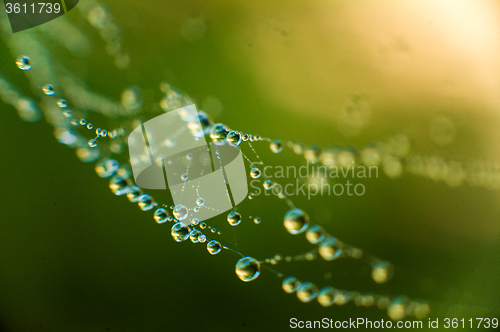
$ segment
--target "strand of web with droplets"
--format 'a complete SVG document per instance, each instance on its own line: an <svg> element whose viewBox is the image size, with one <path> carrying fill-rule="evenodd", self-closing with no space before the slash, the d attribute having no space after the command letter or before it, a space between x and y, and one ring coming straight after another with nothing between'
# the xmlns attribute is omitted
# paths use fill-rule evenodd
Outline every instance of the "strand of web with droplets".
<svg viewBox="0 0 500 332"><path fill-rule="evenodd" d="M300 290L298 285L297 289L298 291L297 293L299 297L304 299L304 303L309 301L306 299L311 299L315 297L317 292L315 291L313 285L310 283L301 283ZM144 210L149 210L150 205L157 206L151 198L147 196L143 196L144 194L137 196L142 198L138 200L140 208ZM45 85L43 89L46 95L54 95L55 93L54 87L51 85ZM184 237L185 230L181 227L183 226L179 226L171 231L177 236ZM206 246L210 253L219 251L220 246L219 245ZM116 167L116 163L110 162L112 163L108 163L104 165L100 165L104 170L109 169ZM79 125L86 126L87 129L92 130L93 126L86 123L86 121L81 121L84 119L80 119L78 122ZM364 303L363 305L369 304L371 300L369 296L361 296L366 300L359 300L358 303ZM163 215L162 211L158 209L155 213L155 219L162 219L161 216ZM67 103L61 101L58 101L58 106L61 108L67 108ZM328 294L327 290L323 290L322 296L318 296L318 302L320 297L323 298L328 298ZM119 175L126 175L127 171L123 168L117 170ZM66 117L70 118L71 113L66 110L61 113ZM92 140L89 140L88 145L92 148L98 146L93 144ZM342 298L337 291L335 297ZM130 196L134 199L134 193ZM130 191L137 194L137 191ZM252 150L256 153L253 147L252 146ZM72 125L78 125L73 122ZM285 288L286 283L285 282L283 288ZM99 137L99 133L97 133L97 137ZM24 58L23 63L26 62ZM107 137L104 134L103 137ZM353 294L357 294L354 291ZM96 166L96 171L98 168ZM338 300L341 302L343 301ZM107 131L104 132L107 133ZM229 216L228 219L229 222ZM191 231L190 234L191 236ZM275 143L276 146L276 142Z"/></svg>

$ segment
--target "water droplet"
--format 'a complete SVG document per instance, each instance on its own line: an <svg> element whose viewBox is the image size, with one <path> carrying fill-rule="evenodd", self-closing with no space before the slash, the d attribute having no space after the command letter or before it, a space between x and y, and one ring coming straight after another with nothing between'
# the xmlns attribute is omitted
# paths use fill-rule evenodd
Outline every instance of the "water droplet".
<svg viewBox="0 0 500 332"><path fill-rule="evenodd" d="M142 211L148 211L154 208L155 206L155 202L153 198L148 194L143 194L139 196L137 200L138 204Z"/></svg>
<svg viewBox="0 0 500 332"><path fill-rule="evenodd" d="M316 145L312 145L304 151L304 158L308 161L312 163L317 163L315 162L319 161L321 153L321 149Z"/></svg>
<svg viewBox="0 0 500 332"><path fill-rule="evenodd" d="M343 305L349 302L351 298L349 292L340 290L337 290L335 296L335 304L339 305Z"/></svg>
<svg viewBox="0 0 500 332"><path fill-rule="evenodd" d="M188 161L192 161L193 159L193 155L190 153L186 155L186 160Z"/></svg>
<svg viewBox="0 0 500 332"><path fill-rule="evenodd" d="M203 130L203 133L206 135L210 133L210 130L212 126L212 123L210 119L206 113L202 111L198 111L198 117Z"/></svg>
<svg viewBox="0 0 500 332"><path fill-rule="evenodd" d="M216 233L216 229L214 228L212 228L210 229L212 233Z"/></svg>
<svg viewBox="0 0 500 332"><path fill-rule="evenodd" d="M138 187L134 185L135 186L131 186L129 191L127 194L127 198L128 198L130 202L138 202L138 198L143 194L142 190Z"/></svg>
<svg viewBox="0 0 500 332"><path fill-rule="evenodd" d="M82 124L82 126L87 124L86 120L84 119L80 119L79 122L81 126Z"/></svg>
<svg viewBox="0 0 500 332"><path fill-rule="evenodd" d="M175 218L179 220L183 220L187 218L188 214L188 210L186 206L182 204L178 204L174 207L173 212L173 214Z"/></svg>
<svg viewBox="0 0 500 332"><path fill-rule="evenodd" d="M228 223L232 226L236 226L240 224L241 220L242 219L240 214L238 212L234 211L233 211L228 214L227 219Z"/></svg>
<svg viewBox="0 0 500 332"><path fill-rule="evenodd" d="M317 286L312 283L308 282L304 282L299 285L299 286L296 291L297 296L299 300L305 303L312 301L317 295L318 291L318 290Z"/></svg>
<svg viewBox="0 0 500 332"><path fill-rule="evenodd" d="M413 303L415 307L413 311L413 315L418 319L420 320L425 318L429 315L430 311L430 305L424 302L417 301L413 302Z"/></svg>
<svg viewBox="0 0 500 332"><path fill-rule="evenodd" d="M189 235L190 239L192 242L193 243L198 243L199 241L199 237L203 234L198 230L195 229L191 231Z"/></svg>
<svg viewBox="0 0 500 332"><path fill-rule="evenodd" d="M330 286L326 286L328 287L324 287L319 291L317 299L321 306L326 307L333 305L335 302L335 298L336 292L334 288Z"/></svg>
<svg viewBox="0 0 500 332"><path fill-rule="evenodd" d="M268 179L264 181L263 186L266 190L271 189L273 185L272 184L271 180Z"/></svg>
<svg viewBox="0 0 500 332"><path fill-rule="evenodd" d="M201 222L200 224L200 228L203 229L205 229L207 226L205 222Z"/></svg>
<svg viewBox="0 0 500 332"><path fill-rule="evenodd" d="M287 293L293 293L297 290L300 285L301 284L299 280L294 277L290 276L290 277L285 278L282 283L282 289Z"/></svg>
<svg viewBox="0 0 500 332"><path fill-rule="evenodd" d="M315 244L320 242L324 239L325 233L325 232L321 226L317 225L313 225L308 228L308 229L305 234L306 238L311 244Z"/></svg>
<svg viewBox="0 0 500 332"><path fill-rule="evenodd" d="M181 175L181 180L186 181L188 180L188 175L185 173Z"/></svg>
<svg viewBox="0 0 500 332"><path fill-rule="evenodd" d="M383 164L384 170L384 171L388 177L393 178L397 178L401 176L403 171L403 167L399 158L390 156L385 159Z"/></svg>
<svg viewBox="0 0 500 332"><path fill-rule="evenodd" d="M261 222L261 218L259 217L255 217L253 221L254 221L255 224L260 224Z"/></svg>
<svg viewBox="0 0 500 332"><path fill-rule="evenodd" d="M373 280L379 284L385 283L386 282L391 279L393 274L394 268L392 264L390 262L386 261L378 261L373 266L371 275Z"/></svg>
<svg viewBox="0 0 500 332"><path fill-rule="evenodd" d="M236 131L232 131L226 136L226 140L230 146L237 146L241 143L242 139L240 133Z"/></svg>
<svg viewBox="0 0 500 332"><path fill-rule="evenodd" d="M343 243L337 239L333 237L329 236L322 241L319 246L318 251L322 258L328 261L334 260L335 259L339 257L342 253Z"/></svg>
<svg viewBox="0 0 500 332"><path fill-rule="evenodd" d="M163 145L167 147L167 148L171 148L175 147L176 143L175 139L171 137L168 137L170 138L166 138L163 142Z"/></svg>
<svg viewBox="0 0 500 332"><path fill-rule="evenodd" d="M261 174L261 172L258 168L254 167L255 168L252 168L250 172L250 176L255 179L259 178Z"/></svg>
<svg viewBox="0 0 500 332"><path fill-rule="evenodd" d="M399 320L403 319L406 315L408 300L405 296L399 296L393 299L392 299L388 307L387 312L389 317L393 320Z"/></svg>
<svg viewBox="0 0 500 332"><path fill-rule="evenodd" d="M98 146L97 140L95 139L91 139L88 141L88 145L92 148L94 148Z"/></svg>
<svg viewBox="0 0 500 332"><path fill-rule="evenodd" d="M57 101L57 105L61 108L67 108L68 106L68 104L66 100L64 99L60 99Z"/></svg>
<svg viewBox="0 0 500 332"><path fill-rule="evenodd" d="M129 192L131 183L130 180L119 175L115 175L110 179L110 183L109 186L112 191L115 195L120 196L128 193Z"/></svg>
<svg viewBox="0 0 500 332"><path fill-rule="evenodd" d="M283 148L283 147L280 141L279 140L275 140L270 144L270 148L272 152L277 153L281 152Z"/></svg>
<svg viewBox="0 0 500 332"><path fill-rule="evenodd" d="M140 87L136 86L131 86L123 91L121 95L121 102L124 107L129 110L133 110L138 108L142 106L143 101L142 94ZM119 57L117 57L117 60L119 60Z"/></svg>
<svg viewBox="0 0 500 332"><path fill-rule="evenodd" d="M69 118L73 117L72 116L72 111L70 110L64 110L62 113L64 117Z"/></svg>
<svg viewBox="0 0 500 332"><path fill-rule="evenodd" d="M199 236L199 242L202 243L206 242L207 238L205 234L203 234Z"/></svg>
<svg viewBox="0 0 500 332"><path fill-rule="evenodd" d="M373 147L368 147L364 149L363 149L361 153L361 160L365 166L377 166L379 165L381 160L381 156L379 151L377 148Z"/></svg>
<svg viewBox="0 0 500 332"><path fill-rule="evenodd" d="M245 282L249 282L255 280L259 276L260 272L260 263L256 259L247 256L242 258L237 262L236 266L235 271L239 279Z"/></svg>
<svg viewBox="0 0 500 332"><path fill-rule="evenodd" d="M101 132L101 136L103 137L106 137L108 134L107 130L103 129Z"/></svg>
<svg viewBox="0 0 500 332"><path fill-rule="evenodd" d="M200 208L199 206L195 206L193 209L195 213L198 212L199 212Z"/></svg>
<svg viewBox="0 0 500 332"><path fill-rule="evenodd" d="M202 197L198 197L196 201L196 204L199 206L203 206L204 204L205 203L203 198Z"/></svg>
<svg viewBox="0 0 500 332"><path fill-rule="evenodd" d="M292 148L295 154L300 155L302 155L304 152L305 144L301 142L294 143Z"/></svg>
<svg viewBox="0 0 500 332"><path fill-rule="evenodd" d="M168 213L166 209L161 207L161 208L156 209L154 213L154 217L155 221L159 224L164 223L168 220ZM127 195L128 197L128 194Z"/></svg>
<svg viewBox="0 0 500 332"><path fill-rule="evenodd" d="M115 159L106 159L96 163L95 170L98 176L102 178L107 178L113 176L120 166L119 162Z"/></svg>
<svg viewBox="0 0 500 332"><path fill-rule="evenodd" d="M207 248L208 252L212 255L215 255L219 253L222 249L222 245L216 240L212 240L207 243Z"/></svg>
<svg viewBox="0 0 500 332"><path fill-rule="evenodd" d="M214 143L223 143L226 137L229 132L228 128L224 125L219 123L213 125L211 130L210 132L210 136L211 138Z"/></svg>
<svg viewBox="0 0 500 332"><path fill-rule="evenodd" d="M46 84L42 89L45 95L51 96L56 94L55 90L53 85L49 84Z"/></svg>
<svg viewBox="0 0 500 332"><path fill-rule="evenodd" d="M87 129L92 130L93 128L93 124L92 123L88 123L87 125Z"/></svg>
<svg viewBox="0 0 500 332"><path fill-rule="evenodd" d="M197 226L200 222L198 218L193 218L192 220L192 224L196 226L196 224Z"/></svg>
<svg viewBox="0 0 500 332"><path fill-rule="evenodd" d="M352 166L356 164L357 152L356 148L352 146L346 146L338 155L338 159L339 165L343 167L347 167Z"/></svg>
<svg viewBox="0 0 500 332"><path fill-rule="evenodd" d="M174 239L176 242L180 242L184 241L188 239L190 235L190 230L185 224L181 222L177 222L172 226L171 230L171 234Z"/></svg>
<svg viewBox="0 0 500 332"><path fill-rule="evenodd" d="M299 234L303 232L308 228L309 224L309 218L308 214L304 211L296 208L288 211L285 215L284 220L284 225L288 232L294 235Z"/></svg>
<svg viewBox="0 0 500 332"><path fill-rule="evenodd" d="M27 71L32 69L31 61L29 57L25 56L21 56L16 60L16 64L18 68L24 71Z"/></svg>

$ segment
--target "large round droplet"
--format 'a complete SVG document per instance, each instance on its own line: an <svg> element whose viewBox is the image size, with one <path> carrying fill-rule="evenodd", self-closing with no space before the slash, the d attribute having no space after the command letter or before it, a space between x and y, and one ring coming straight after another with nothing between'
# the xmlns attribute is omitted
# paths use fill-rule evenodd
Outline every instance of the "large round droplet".
<svg viewBox="0 0 500 332"><path fill-rule="evenodd" d="M226 140L228 143L230 145L234 147L234 146L238 146L241 142L242 140L241 135L239 132L235 131L232 131L227 135Z"/></svg>
<svg viewBox="0 0 500 332"><path fill-rule="evenodd" d="M252 168L250 172L250 176L255 179L259 178L261 174L261 172L258 168L254 167L255 168Z"/></svg>
<svg viewBox="0 0 500 332"><path fill-rule="evenodd" d="M328 261L335 260L333 259L339 258L342 253L343 243L337 239L333 237L327 237L321 242L319 246L318 251L322 258Z"/></svg>
<svg viewBox="0 0 500 332"><path fill-rule="evenodd" d="M290 210L285 214L284 221L284 225L288 232L294 235L299 234L303 232L308 228L309 224L309 217L306 212L300 209L295 208L295 209Z"/></svg>
<svg viewBox="0 0 500 332"><path fill-rule="evenodd" d="M303 302L306 303L311 301L317 296L318 290L317 286L312 283L308 282L304 282L300 284L301 285L297 288L296 292L298 299Z"/></svg>
<svg viewBox="0 0 500 332"><path fill-rule="evenodd" d="M287 293L293 293L297 290L300 285L301 284L299 280L294 277L291 276L284 279L282 283L282 289Z"/></svg>
<svg viewBox="0 0 500 332"><path fill-rule="evenodd" d="M171 230L171 234L174 239L176 242L180 242L184 241L188 239L190 234L190 230L188 226L181 222L177 222L172 226Z"/></svg>
<svg viewBox="0 0 500 332"><path fill-rule="evenodd" d="M270 148L272 152L277 153L281 152L283 147L280 141L279 140L275 140L270 144Z"/></svg>
<svg viewBox="0 0 500 332"><path fill-rule="evenodd" d="M393 265L390 262L386 261L377 261L373 266L371 275L373 280L378 283L381 284L386 282L391 279L394 269Z"/></svg>
<svg viewBox="0 0 500 332"><path fill-rule="evenodd" d="M165 223L168 219L169 215L166 209L164 208L159 208L155 210L154 214L154 218L157 223L162 224L160 223Z"/></svg>
<svg viewBox="0 0 500 332"><path fill-rule="evenodd" d="M187 218L188 214L188 210L186 206L182 204L178 204L174 207L173 212L173 214L175 218L179 220L183 220Z"/></svg>
<svg viewBox="0 0 500 332"><path fill-rule="evenodd" d="M207 250L211 255L215 255L221 252L222 248L222 245L216 240L212 240L207 243Z"/></svg>
<svg viewBox="0 0 500 332"><path fill-rule="evenodd" d="M214 143L220 143L224 142L229 131L227 127L224 125L219 123L213 125L211 130L210 132L210 136L211 138Z"/></svg>
<svg viewBox="0 0 500 332"><path fill-rule="evenodd" d="M53 85L49 84L45 84L42 89L45 95L51 96L56 94L55 90Z"/></svg>
<svg viewBox="0 0 500 332"><path fill-rule="evenodd" d="M325 232L321 226L317 225L311 225L307 230L305 235L307 240L312 244L315 244L320 242L324 239L325 233Z"/></svg>
<svg viewBox="0 0 500 332"><path fill-rule="evenodd" d="M242 219L240 214L238 212L234 211L233 211L228 214L227 219L228 223L232 226L236 226L240 224L241 220Z"/></svg>
<svg viewBox="0 0 500 332"><path fill-rule="evenodd" d="M137 202L138 200L138 204L142 211L148 211L154 208L155 206L155 202L153 198L148 194L142 194L142 195L138 197Z"/></svg>
<svg viewBox="0 0 500 332"><path fill-rule="evenodd" d="M266 179L263 184L263 187L267 190L271 189L273 185L272 184L271 180L267 179Z"/></svg>
<svg viewBox="0 0 500 332"><path fill-rule="evenodd" d="M255 280L259 276L260 272L260 263L256 259L247 256L242 258L237 262L236 266L235 271L239 279L245 282L249 282Z"/></svg>
<svg viewBox="0 0 500 332"><path fill-rule="evenodd" d="M199 206L203 206L204 204L205 203L203 198L202 197L198 197L196 201L196 204Z"/></svg>
<svg viewBox="0 0 500 332"><path fill-rule="evenodd" d="M320 304L324 307L327 307L333 305L335 301L335 297L336 293L334 288L330 286L328 286L323 288L319 291L317 299Z"/></svg>

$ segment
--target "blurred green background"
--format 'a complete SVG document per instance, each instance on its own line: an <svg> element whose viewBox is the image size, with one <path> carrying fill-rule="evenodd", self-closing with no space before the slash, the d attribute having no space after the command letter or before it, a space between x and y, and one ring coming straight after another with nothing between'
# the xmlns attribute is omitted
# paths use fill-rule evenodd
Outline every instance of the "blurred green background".
<svg viewBox="0 0 500 332"><path fill-rule="evenodd" d="M217 121L244 132L327 147L335 143L359 146L401 132L411 137L414 152L473 161L498 161L498 110L500 106L500 13L497 2L447 1L276 1L271 3L263 1L126 1L104 1L123 32L123 45L131 59L130 69L117 71L95 32L74 9L63 18L75 23L94 43L89 57L78 57L62 49L50 37L43 37L55 60L65 64L92 89L117 100L124 88L137 83L144 91L146 118L157 115L150 103L160 100L159 83L166 80L187 93ZM233 270L239 256L227 251L211 257L203 245L173 242L168 225L156 225L150 212L143 212L124 197L115 197L108 188L108 180L96 177L93 166L81 163L72 150L56 142L51 129L44 120L33 124L22 122L12 107L2 104L0 169L5 178L0 195L0 326L3 331L239 331L288 330L290 318L312 320L327 317L337 320L362 317L374 320L388 319L386 313L375 308L359 308L351 304L323 308L316 302L305 304L281 290L281 280L265 268L254 282L242 283ZM370 270L360 263L347 260L281 263L276 270L319 285L430 300L432 318L499 317L500 281L500 217L498 191L466 185L451 189L444 183L406 174L393 181L380 172L379 178L362 181L367 188L364 196L292 198L296 205L308 212L312 220L342 240L395 264L395 277L386 285L378 285L370 279ZM298 253L311 248L303 236L290 236L281 224L288 205L273 197L243 201L238 209L245 218L240 226L230 228L222 215L209 222L223 233L220 242L258 259ZM370 110L356 132L342 130L342 120L353 95L365 95ZM0 44L1 71L26 94L31 95L24 74L17 69L5 43ZM264 141L255 144L257 152L269 165L302 165L304 160L287 149L274 156ZM446 145L437 145L428 132L437 117L444 117L454 125L455 138ZM90 112L91 122L106 123L104 117ZM248 215L262 217L261 225L253 225ZM41 99L39 90L31 94Z"/></svg>

